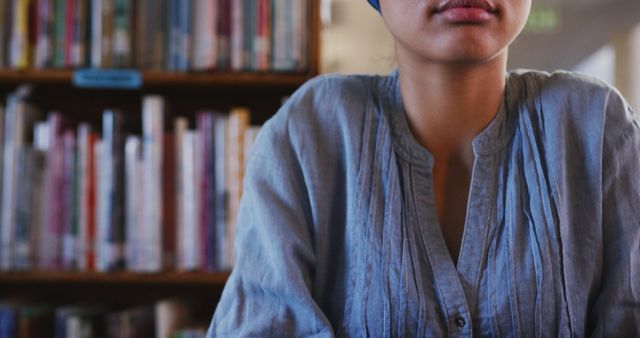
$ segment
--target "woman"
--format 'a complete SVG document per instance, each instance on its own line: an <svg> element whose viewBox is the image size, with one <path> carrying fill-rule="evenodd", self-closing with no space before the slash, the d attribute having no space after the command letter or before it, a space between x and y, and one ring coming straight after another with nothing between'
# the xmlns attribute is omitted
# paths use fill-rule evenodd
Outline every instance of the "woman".
<svg viewBox="0 0 640 338"><path fill-rule="evenodd" d="M600 82L565 72L548 73L528 71L506 73L508 47L524 26L531 4L530 0L383 0L370 2L378 9L395 40L398 70L387 77L351 76L323 76L304 85L264 127L247 170L246 187L238 223L236 247L237 262L215 314L208 336L225 337L344 337L484 336L545 337L602 336L631 337L640 335L640 171L640 130L631 109L615 90Z"/></svg>

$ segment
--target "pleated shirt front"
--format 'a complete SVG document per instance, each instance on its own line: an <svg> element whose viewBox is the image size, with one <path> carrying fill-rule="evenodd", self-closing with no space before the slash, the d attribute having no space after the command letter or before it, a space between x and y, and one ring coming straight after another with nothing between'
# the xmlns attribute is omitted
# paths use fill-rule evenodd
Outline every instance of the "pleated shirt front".
<svg viewBox="0 0 640 338"><path fill-rule="evenodd" d="M506 337L639 336L640 313L640 131L634 113L615 90L601 82L566 72L515 71L507 74L504 102L492 123L473 140L474 159L465 226L458 263L452 262L436 214L433 180L433 156L413 139L404 113L397 71L389 76L322 76L304 85L262 129L248 165L235 242L236 264L218 305L207 336L214 337Z"/></svg>

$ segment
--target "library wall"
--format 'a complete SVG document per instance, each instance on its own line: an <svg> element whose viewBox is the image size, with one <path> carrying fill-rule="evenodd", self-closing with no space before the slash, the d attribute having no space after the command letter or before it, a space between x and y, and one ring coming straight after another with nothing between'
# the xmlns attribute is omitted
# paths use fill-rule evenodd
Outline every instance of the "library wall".
<svg viewBox="0 0 640 338"><path fill-rule="evenodd" d="M331 0L330 16L324 24L322 35L322 53L321 72L328 73L354 73L385 74L391 71L395 64L393 40L386 28L379 14L365 1L343 0Z"/></svg>

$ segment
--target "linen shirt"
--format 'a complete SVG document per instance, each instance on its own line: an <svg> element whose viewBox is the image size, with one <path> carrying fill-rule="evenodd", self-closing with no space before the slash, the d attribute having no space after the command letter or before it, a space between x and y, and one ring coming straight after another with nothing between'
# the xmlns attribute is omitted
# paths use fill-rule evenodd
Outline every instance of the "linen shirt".
<svg viewBox="0 0 640 338"><path fill-rule="evenodd" d="M591 336L640 337L640 129L635 115L619 93L605 83L569 72L548 73L520 70L506 74L505 100L493 121L472 142L474 157L464 232L457 265L451 259L436 215L433 178L434 157L413 138L404 113L397 71L389 76L322 76L307 83L263 126L247 168L235 242L236 263L218 304L207 337L575 337Z"/></svg>

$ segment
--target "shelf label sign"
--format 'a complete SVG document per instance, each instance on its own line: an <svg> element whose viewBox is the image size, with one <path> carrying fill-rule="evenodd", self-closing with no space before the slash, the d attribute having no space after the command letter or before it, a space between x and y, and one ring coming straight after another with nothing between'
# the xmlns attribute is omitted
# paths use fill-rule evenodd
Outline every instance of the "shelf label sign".
<svg viewBox="0 0 640 338"><path fill-rule="evenodd" d="M123 69L81 69L73 72L73 85L82 88L115 89L138 89L142 87L142 75L140 71Z"/></svg>

